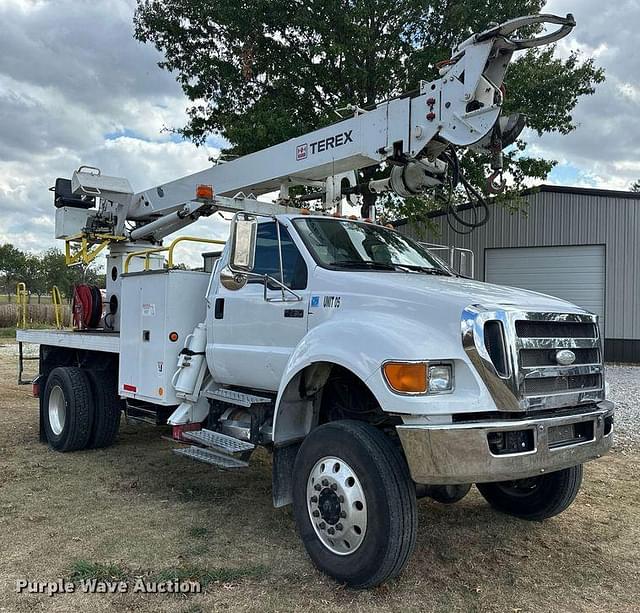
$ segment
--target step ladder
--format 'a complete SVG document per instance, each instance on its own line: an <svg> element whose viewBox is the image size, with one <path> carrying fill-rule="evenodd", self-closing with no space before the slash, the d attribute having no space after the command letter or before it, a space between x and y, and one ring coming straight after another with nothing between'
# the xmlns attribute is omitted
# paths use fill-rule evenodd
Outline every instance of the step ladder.
<svg viewBox="0 0 640 613"><path fill-rule="evenodd" d="M242 468L248 466L248 462L230 454L239 453L245 454L256 448L253 444L227 435L206 429L182 432L182 438L198 444L189 447L173 449L173 453L223 468Z"/></svg>
<svg viewBox="0 0 640 613"><path fill-rule="evenodd" d="M204 397L211 399L248 408L255 404L268 403L272 402L271 398L254 395L225 388L219 388L211 390L204 390L202 394Z"/></svg>

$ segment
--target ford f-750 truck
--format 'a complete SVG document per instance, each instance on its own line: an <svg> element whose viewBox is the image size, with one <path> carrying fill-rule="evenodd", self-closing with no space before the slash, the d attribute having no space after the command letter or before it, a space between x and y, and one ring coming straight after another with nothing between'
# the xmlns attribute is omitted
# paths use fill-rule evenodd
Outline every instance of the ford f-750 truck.
<svg viewBox="0 0 640 613"><path fill-rule="evenodd" d="M400 572L413 549L417 526L416 499L422 496L455 503L475 484L488 503L502 513L540 521L564 511L579 493L583 464L609 451L613 435L613 405L606 400L601 339L596 315L553 297L479 282L460 276L419 244L382 222L371 220L341 216L341 209L383 191L404 197L463 184L475 207L467 219L449 196L448 211L454 221L472 229L489 211L480 194L464 177L454 149L466 146L490 154L494 169L489 188L497 188L502 148L511 144L524 125L518 116L501 117L504 72L514 51L559 39L575 25L574 19L543 15L517 19L477 34L458 45L434 82L422 82L417 93L390 100L313 133L137 194L125 179L102 175L98 169L82 167L55 185L56 237L65 240L68 264L88 263L106 248L106 305L97 287L76 287L73 306L74 331L20 330L18 341L40 343L39 374L34 386L40 398L41 438L56 450L67 451L110 445L115 440L121 415L171 426L177 455L229 469L245 468L255 447L265 446L273 455L273 501L278 507L292 503L300 536L315 565L340 581L359 588L376 585ZM205 216L233 212L229 242L201 271L181 269L174 264L174 248L188 236L163 247L162 239ZM560 24L558 32L530 40L512 38L515 29L544 22ZM387 175L364 183L357 172L374 165ZM279 190L275 204L255 198Z"/></svg>

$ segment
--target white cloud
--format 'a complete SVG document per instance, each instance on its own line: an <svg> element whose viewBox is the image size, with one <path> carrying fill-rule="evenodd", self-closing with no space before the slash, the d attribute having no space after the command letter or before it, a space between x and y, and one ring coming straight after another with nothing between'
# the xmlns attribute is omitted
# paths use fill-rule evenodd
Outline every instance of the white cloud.
<svg viewBox="0 0 640 613"><path fill-rule="evenodd" d="M3 27L0 45L0 242L11 242L25 249L38 250L54 245L52 195L48 190L58 176L67 177L81 164L99 166L105 174L127 177L136 191L208 167L208 157L218 149L197 148L189 142L178 141L165 129L185 125L187 101L173 76L156 67L161 55L151 47L133 40L132 18L135 0L112 0L105 2L82 0L0 0L0 17ZM225 223L206 220L198 232L219 234L225 231Z"/></svg>
<svg viewBox="0 0 640 613"><path fill-rule="evenodd" d="M615 189L627 189L631 183L640 177L640 169L635 161L640 159L640 123L636 120L640 112L640 55L638 51L640 44L640 3L634 0L605 3L600 0L550 0L544 11L559 14L573 12L578 24L573 32L558 45L558 52L565 56L572 50L579 50L587 57L593 57L597 65L605 68L606 82L598 86L594 95L580 100L573 116L578 129L568 135L546 134L541 137L530 137L531 150L543 156L559 160L562 166L575 168L581 178L578 182L586 181L592 186Z"/></svg>

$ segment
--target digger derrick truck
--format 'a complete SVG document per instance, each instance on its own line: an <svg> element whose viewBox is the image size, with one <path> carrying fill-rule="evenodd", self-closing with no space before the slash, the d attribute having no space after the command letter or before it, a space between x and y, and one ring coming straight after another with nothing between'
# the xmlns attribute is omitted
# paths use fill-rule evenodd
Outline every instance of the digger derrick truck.
<svg viewBox="0 0 640 613"><path fill-rule="evenodd" d="M460 276L417 242L378 222L340 215L341 207L367 193L420 194L462 179L454 151L465 146L490 153L496 172L500 171L500 152L513 141L524 124L519 116L502 116L504 72L514 52L564 37L576 24L571 16L535 15L492 26L459 44L434 81L420 83L418 92L384 102L309 134L136 194L127 181L84 166L55 184L56 236L66 241L68 263L86 262L106 250L106 312L103 317L99 294L89 288L77 296L75 331L19 330L18 342L40 343L39 374L33 385L39 397L41 439L60 452L112 444L123 409L129 418L171 425L177 455L227 469L245 468L255 447L265 446L273 455L272 485L274 506L293 505L298 531L315 565L339 581L358 587L374 586L400 573L413 549L416 532L416 498L426 495L446 504L462 499L473 483L494 509L523 519L544 520L567 509L581 486L583 463L607 453L613 438L613 404L606 400L601 339L596 316L564 301L528 291L482 283ZM201 271L177 269L173 261L177 240L164 247L161 240L201 218L220 212L233 213L229 239ZM559 24L557 31L531 39L515 39L516 29L544 23ZM388 169L387 177L362 184L356 172L373 165ZM280 191L275 202L260 201L259 196ZM295 197L293 186L305 186L304 195Z"/></svg>

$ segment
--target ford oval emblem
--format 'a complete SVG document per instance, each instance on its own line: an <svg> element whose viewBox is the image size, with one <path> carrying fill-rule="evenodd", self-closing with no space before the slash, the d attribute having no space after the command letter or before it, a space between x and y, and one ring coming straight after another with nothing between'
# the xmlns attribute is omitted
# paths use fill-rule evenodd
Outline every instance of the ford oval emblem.
<svg viewBox="0 0 640 613"><path fill-rule="evenodd" d="M557 363L561 365L566 366L570 365L574 363L576 359L576 354L572 351L567 349L563 349L556 352L555 357Z"/></svg>

